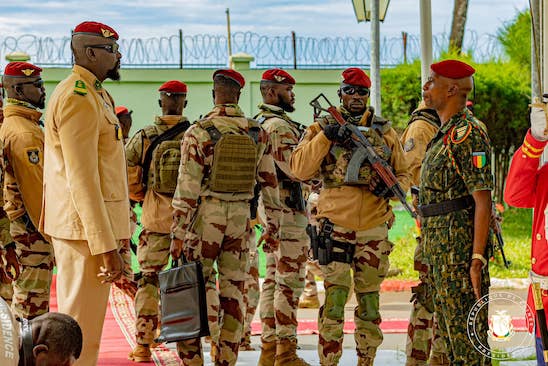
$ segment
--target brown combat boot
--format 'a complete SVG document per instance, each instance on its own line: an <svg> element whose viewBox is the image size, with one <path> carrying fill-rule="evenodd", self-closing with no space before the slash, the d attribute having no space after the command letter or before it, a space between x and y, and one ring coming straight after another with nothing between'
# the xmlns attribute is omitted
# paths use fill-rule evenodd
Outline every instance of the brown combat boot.
<svg viewBox="0 0 548 366"><path fill-rule="evenodd" d="M357 366L373 366L374 362L374 358L368 357L360 357L358 360Z"/></svg>
<svg viewBox="0 0 548 366"><path fill-rule="evenodd" d="M262 341L261 352L260 357L258 362L258 366L274 366L274 361L276 353L276 342L268 342Z"/></svg>
<svg viewBox="0 0 548 366"><path fill-rule="evenodd" d="M304 296L299 302L299 308L303 308L315 309L319 308L320 304L319 300L317 295L315 296Z"/></svg>
<svg viewBox="0 0 548 366"><path fill-rule="evenodd" d="M308 363L299 357L296 352L297 348L297 342L294 340L287 339L279 340L276 346L276 354L275 359L274 366L311 366Z"/></svg>
<svg viewBox="0 0 548 366"><path fill-rule="evenodd" d="M152 361L150 349L148 345L143 345L139 344L128 354L128 359L135 362L150 362Z"/></svg>
<svg viewBox="0 0 548 366"><path fill-rule="evenodd" d="M443 353L433 352L430 357L430 361L429 365L434 366L450 366L450 362L447 355Z"/></svg>

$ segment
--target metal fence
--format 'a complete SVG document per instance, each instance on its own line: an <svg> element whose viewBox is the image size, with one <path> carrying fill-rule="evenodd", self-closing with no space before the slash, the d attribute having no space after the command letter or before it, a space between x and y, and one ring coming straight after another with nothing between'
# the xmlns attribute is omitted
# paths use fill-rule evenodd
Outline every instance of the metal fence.
<svg viewBox="0 0 548 366"><path fill-rule="evenodd" d="M276 66L290 68L338 68L352 66L368 67L370 63L370 40L364 37L302 37L292 33L286 36L263 35L250 32L237 32L232 35L232 53L245 52L255 57L252 67L263 68ZM207 34L187 35L180 31L173 35L161 37L120 39L123 67L178 68L216 68L226 66L228 62L227 37L223 35L211 35ZM31 55L31 61L42 66L70 67L71 63L70 37L54 38L27 34L19 36L0 36L0 56L19 50ZM403 37L382 38L380 50L381 66L388 67L412 60L420 58L420 44L418 35L406 35L406 41ZM469 31L466 35L463 49L471 54L476 61L480 62L504 57L501 45L495 36L486 34L480 35ZM435 59L448 48L448 34L438 34L433 37L433 48ZM5 63L2 56L0 64Z"/></svg>

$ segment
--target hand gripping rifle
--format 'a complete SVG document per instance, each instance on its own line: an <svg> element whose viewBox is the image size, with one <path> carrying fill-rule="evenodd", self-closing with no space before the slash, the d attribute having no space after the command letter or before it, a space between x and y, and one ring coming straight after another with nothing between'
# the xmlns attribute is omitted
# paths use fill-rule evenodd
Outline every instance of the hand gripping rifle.
<svg viewBox="0 0 548 366"><path fill-rule="evenodd" d="M322 92L314 99L309 104L317 111L324 111L328 113L342 126L346 126L352 133L351 137L357 148L356 154L360 154L369 162L371 166L377 173L386 185L399 200L407 211L408 211L414 219L416 215L406 200L406 194L399 184L389 164L384 159L380 158L369 141L355 125L346 122L340 113L330 102ZM320 99L322 99L330 106L326 108L321 106Z"/></svg>

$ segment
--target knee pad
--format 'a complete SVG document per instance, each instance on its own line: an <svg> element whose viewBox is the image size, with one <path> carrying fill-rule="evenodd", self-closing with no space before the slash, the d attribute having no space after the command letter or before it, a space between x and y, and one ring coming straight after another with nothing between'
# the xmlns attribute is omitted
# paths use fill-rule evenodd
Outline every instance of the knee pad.
<svg viewBox="0 0 548 366"><path fill-rule="evenodd" d="M142 273L142 277L138 280L138 286L140 287L144 287L149 284L158 287L159 285L158 273Z"/></svg>
<svg viewBox="0 0 548 366"><path fill-rule="evenodd" d="M349 292L349 288L342 286L332 286L328 288L327 287L325 295L326 296L325 305L323 311L326 317L332 320L344 320L344 314L345 306Z"/></svg>
<svg viewBox="0 0 548 366"><path fill-rule="evenodd" d="M380 319L379 304L379 293L378 291L372 292L357 294L357 298L358 304L356 311L359 318L365 321L372 321Z"/></svg>

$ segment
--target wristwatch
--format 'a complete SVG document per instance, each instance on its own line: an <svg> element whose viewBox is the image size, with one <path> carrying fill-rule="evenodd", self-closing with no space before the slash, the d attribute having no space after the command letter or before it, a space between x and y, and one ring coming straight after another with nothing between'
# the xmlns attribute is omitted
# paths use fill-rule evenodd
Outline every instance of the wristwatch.
<svg viewBox="0 0 548 366"><path fill-rule="evenodd" d="M486 267L488 263L486 259L483 255L477 253L473 253L472 256L472 260L475 259L479 259L483 264L482 269Z"/></svg>

